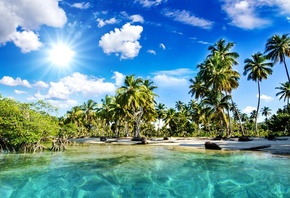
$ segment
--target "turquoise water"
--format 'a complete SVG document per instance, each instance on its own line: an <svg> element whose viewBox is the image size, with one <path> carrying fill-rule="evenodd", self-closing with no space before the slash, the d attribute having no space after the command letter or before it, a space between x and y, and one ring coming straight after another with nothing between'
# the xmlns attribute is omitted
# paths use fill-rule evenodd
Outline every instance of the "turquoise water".
<svg viewBox="0 0 290 198"><path fill-rule="evenodd" d="M290 158L286 156L277 156L260 152L215 152L181 147L141 145L124 146L120 145L88 145L70 147L67 152L53 153L47 152L36 154L0 154L0 197L13 197L17 198L36 197L60 197L64 198L69 197L160 197L236 197L240 198L247 197L290 197Z"/></svg>

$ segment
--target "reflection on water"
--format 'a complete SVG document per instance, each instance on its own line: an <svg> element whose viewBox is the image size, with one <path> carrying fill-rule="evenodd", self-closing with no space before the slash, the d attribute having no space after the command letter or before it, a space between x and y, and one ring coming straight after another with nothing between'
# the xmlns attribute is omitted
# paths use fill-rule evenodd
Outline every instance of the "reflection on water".
<svg viewBox="0 0 290 198"><path fill-rule="evenodd" d="M200 150L196 151L191 148L143 145L118 145L84 145L70 147L68 151L59 153L21 154L0 155L0 197L13 197L17 198L26 197L131 197L290 197L290 158L273 156L269 154L255 152L216 152Z"/></svg>

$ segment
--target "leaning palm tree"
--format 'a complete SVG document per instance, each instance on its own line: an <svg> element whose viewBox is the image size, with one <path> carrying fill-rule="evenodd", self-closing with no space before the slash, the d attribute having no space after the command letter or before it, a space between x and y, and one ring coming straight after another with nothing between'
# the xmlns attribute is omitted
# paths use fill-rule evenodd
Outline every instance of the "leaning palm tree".
<svg viewBox="0 0 290 198"><path fill-rule="evenodd" d="M280 87L276 87L275 89L279 89L281 91L277 93L276 96L280 96L279 100L282 100L280 99L284 98L284 103L287 99L287 105L289 105L290 91L290 83L288 82L284 83L279 84L281 85Z"/></svg>
<svg viewBox="0 0 290 198"><path fill-rule="evenodd" d="M274 61L275 65L277 62L284 63L285 68L288 80L288 82L290 82L290 78L288 70L286 63L285 56L290 57L290 36L289 38L288 34L283 34L280 38L280 36L275 34L270 38L267 40L265 53L267 54L267 58L268 58L273 61Z"/></svg>
<svg viewBox="0 0 290 198"><path fill-rule="evenodd" d="M262 54L263 53L258 52L252 55L252 59L245 59L244 63L247 64L244 66L244 70L243 74L246 75L248 75L247 80L252 80L258 83L258 101L257 108L256 112L259 112L260 102L260 97L261 93L260 88L260 83L263 79L267 79L268 75L271 75L272 73L273 62L265 62L267 61L267 57ZM258 132L258 127L257 122L258 114L256 114L255 121L255 131Z"/></svg>

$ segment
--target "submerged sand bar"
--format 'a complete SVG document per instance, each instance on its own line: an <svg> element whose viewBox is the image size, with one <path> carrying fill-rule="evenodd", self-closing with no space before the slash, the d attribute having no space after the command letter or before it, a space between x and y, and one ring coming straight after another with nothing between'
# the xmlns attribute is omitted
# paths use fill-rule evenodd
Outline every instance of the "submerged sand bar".
<svg viewBox="0 0 290 198"><path fill-rule="evenodd" d="M186 146L195 148L200 149L205 149L204 143L208 141L216 144L222 148L222 150L258 150L268 152L275 154L290 154L290 137L280 137L275 140L270 140L263 138L249 138L253 141L248 141L244 142L238 141L238 138L232 138L228 140L215 140L208 138L169 138L169 140L165 140L158 138L149 139L148 142L149 145L165 145ZM100 138L79 138L77 139L70 139L71 141L81 143L87 143L110 144L136 144L140 142L136 141L131 141L131 138L108 138L106 142L100 141Z"/></svg>

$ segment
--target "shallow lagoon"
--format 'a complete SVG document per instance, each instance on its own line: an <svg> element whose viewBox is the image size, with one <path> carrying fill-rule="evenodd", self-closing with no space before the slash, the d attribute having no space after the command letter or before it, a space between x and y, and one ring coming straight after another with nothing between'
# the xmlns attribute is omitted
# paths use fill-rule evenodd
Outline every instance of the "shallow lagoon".
<svg viewBox="0 0 290 198"><path fill-rule="evenodd" d="M184 147L141 145L108 145L86 145L69 147L68 151L56 153L45 152L36 154L0 154L0 197L78 197L290 197L290 156L279 156L261 152L240 152L210 151L200 150Z"/></svg>

